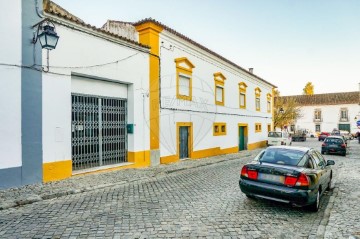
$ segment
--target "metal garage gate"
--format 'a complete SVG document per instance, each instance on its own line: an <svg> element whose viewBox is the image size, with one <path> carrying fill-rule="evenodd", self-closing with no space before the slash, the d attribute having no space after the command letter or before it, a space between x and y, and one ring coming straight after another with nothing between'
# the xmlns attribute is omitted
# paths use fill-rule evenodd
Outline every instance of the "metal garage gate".
<svg viewBox="0 0 360 239"><path fill-rule="evenodd" d="M101 166L127 162L127 134L126 130L127 108L127 104L126 99L120 99L86 95L72 94L72 164L73 170L78 170Z"/></svg>

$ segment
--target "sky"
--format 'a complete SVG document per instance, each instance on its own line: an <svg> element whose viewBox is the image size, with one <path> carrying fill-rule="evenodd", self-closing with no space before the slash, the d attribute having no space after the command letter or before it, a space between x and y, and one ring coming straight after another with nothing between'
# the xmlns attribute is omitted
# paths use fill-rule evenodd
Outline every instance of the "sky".
<svg viewBox="0 0 360 239"><path fill-rule="evenodd" d="M277 86L281 95L301 95L306 82L312 82L315 94L354 91L359 91L360 72L360 1L356 0L223 0L126 0L53 0L58 4L87 23L100 27L109 19L130 22L134 22L150 17L155 19L246 69L253 68L255 74Z"/></svg>

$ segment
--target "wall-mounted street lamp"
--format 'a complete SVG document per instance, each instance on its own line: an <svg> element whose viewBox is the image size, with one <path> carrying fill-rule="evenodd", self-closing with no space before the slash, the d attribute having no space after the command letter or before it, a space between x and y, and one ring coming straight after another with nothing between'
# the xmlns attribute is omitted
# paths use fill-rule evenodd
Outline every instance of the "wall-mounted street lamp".
<svg viewBox="0 0 360 239"><path fill-rule="evenodd" d="M37 24L37 30L35 34L34 32L33 40L34 48L35 50L35 45L37 41L39 41L41 45L42 49L46 49L47 51L47 68L46 70L43 68L44 73L49 71L49 51L55 49L57 45L59 37L56 32L55 30L55 26L52 22L47 19L46 19ZM35 65L35 61L34 59L34 63Z"/></svg>
<svg viewBox="0 0 360 239"><path fill-rule="evenodd" d="M282 107L279 109L279 113L283 114L284 113L284 109Z"/></svg>
<svg viewBox="0 0 360 239"><path fill-rule="evenodd" d="M38 26L36 34L33 38L33 42L34 44L39 40L40 43L43 49L51 50L55 49L59 38L55 30L55 25L51 22L48 20L46 20L38 24Z"/></svg>

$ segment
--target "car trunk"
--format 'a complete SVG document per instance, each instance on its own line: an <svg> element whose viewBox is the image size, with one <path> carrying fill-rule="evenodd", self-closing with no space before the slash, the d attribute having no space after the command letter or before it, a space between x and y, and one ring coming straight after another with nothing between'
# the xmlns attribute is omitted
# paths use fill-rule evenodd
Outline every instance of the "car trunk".
<svg viewBox="0 0 360 239"><path fill-rule="evenodd" d="M298 177L303 170L303 169L298 167L286 165L282 165L266 163L257 163L259 164L254 164L248 165L248 169L251 170L255 170L258 172L258 176L256 181L278 185L284 185L285 180L285 176Z"/></svg>

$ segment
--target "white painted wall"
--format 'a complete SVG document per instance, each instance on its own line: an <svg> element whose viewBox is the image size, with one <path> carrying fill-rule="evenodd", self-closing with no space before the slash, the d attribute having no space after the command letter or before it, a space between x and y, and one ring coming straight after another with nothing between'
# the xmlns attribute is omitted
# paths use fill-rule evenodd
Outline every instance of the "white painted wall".
<svg viewBox="0 0 360 239"><path fill-rule="evenodd" d="M161 156L176 155L176 122L193 122L194 144L194 151L199 150L217 147L224 148L236 147L239 143L238 134L238 123L248 123L248 143L253 143L267 139L267 124L271 122L271 113L267 113L266 97L267 93L272 93L272 87L243 72L236 68L193 46L179 38L166 32L161 32L160 37L164 47L161 48L161 105L163 109L161 111ZM176 99L176 65L174 59L185 57L195 65L192 76L192 102L180 100ZM225 90L225 106L219 106L215 105L215 96L214 91L215 85L213 73L220 72L226 77L224 88ZM247 109L239 109L239 88L238 83L245 82L247 85ZM224 136L213 136L213 122L227 122L227 134ZM260 87L261 91L261 113L255 110L255 87ZM255 123L262 123L262 132L255 134ZM168 108L174 108L183 110L185 111L175 111ZM170 45L172 45L172 49L168 50Z"/></svg>
<svg viewBox="0 0 360 239"><path fill-rule="evenodd" d="M76 30L60 25L56 25L56 30L60 38L56 49L50 52L50 72L59 74L43 73L43 146L44 162L51 162L71 159L71 92L77 92L123 98L128 97L128 123L135 123L134 134L128 134L128 151L135 151L149 150L149 128L146 123L149 118L149 101L146 94L149 90L149 55L119 44ZM63 131L63 142L56 141L55 132ZM88 80L74 77L74 74L92 78ZM43 62L46 62L46 51L43 51ZM100 80L110 80L116 83L104 82ZM77 80L72 82L72 78Z"/></svg>
<svg viewBox="0 0 360 239"><path fill-rule="evenodd" d="M301 110L303 117L297 120L295 126L298 128L303 128L308 129L312 132L315 132L315 125L320 123L321 131L327 132L331 132L334 128L338 128L339 123L350 124L351 128L351 132L354 133L358 131L356 126L356 122L354 119L357 115L359 111L359 106L356 104L344 104L342 105L329 105L307 106L301 106ZM340 122L340 108L347 108L348 112L349 122ZM314 122L314 113L315 109L321 109L323 122Z"/></svg>
<svg viewBox="0 0 360 239"><path fill-rule="evenodd" d="M7 168L22 166L21 151L21 68L17 67L0 65L0 139L0 169ZM22 36L21 33L21 0L10 0L8 1L0 1L0 9L2 9L2 13L0 15L0 53L0 63L21 65Z"/></svg>

